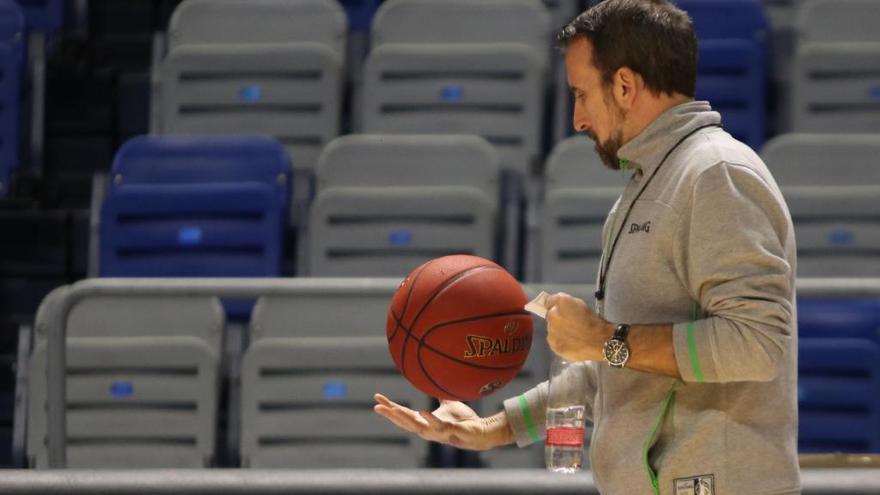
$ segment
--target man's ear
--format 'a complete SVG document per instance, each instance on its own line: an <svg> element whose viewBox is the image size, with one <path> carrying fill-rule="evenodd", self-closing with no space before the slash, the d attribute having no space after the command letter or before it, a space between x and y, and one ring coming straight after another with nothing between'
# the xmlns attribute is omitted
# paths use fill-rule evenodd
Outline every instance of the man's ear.
<svg viewBox="0 0 880 495"><path fill-rule="evenodd" d="M615 73L613 79L613 93L615 100L619 107L625 110L631 109L639 93L643 89L643 81L640 75L627 67L621 67Z"/></svg>

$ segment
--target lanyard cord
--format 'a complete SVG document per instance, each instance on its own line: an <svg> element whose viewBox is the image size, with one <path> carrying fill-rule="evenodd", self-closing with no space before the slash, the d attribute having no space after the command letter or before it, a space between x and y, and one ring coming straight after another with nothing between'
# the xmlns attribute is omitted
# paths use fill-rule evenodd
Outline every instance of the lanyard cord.
<svg viewBox="0 0 880 495"><path fill-rule="evenodd" d="M597 300L603 300L605 295L606 279L610 263L623 230L635 204L657 174L660 169L672 153L686 140L700 130L711 127L722 127L717 124L709 124L696 128L683 137L673 146L669 149L651 175L645 182L641 189L630 204L622 221L607 256L600 271L598 290L594 294Z"/></svg>

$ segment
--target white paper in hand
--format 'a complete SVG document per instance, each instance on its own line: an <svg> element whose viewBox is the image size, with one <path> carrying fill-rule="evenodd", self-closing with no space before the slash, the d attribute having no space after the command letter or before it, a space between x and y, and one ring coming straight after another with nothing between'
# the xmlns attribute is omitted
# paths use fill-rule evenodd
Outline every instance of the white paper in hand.
<svg viewBox="0 0 880 495"><path fill-rule="evenodd" d="M542 318L546 319L547 307L546 309L545 303L547 299L550 295L546 292L542 291L531 301L525 305L524 309Z"/></svg>

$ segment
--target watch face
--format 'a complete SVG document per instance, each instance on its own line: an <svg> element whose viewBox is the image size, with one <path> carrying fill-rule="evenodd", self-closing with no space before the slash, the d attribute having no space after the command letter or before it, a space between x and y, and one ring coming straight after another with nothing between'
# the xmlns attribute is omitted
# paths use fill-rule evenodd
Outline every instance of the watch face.
<svg viewBox="0 0 880 495"><path fill-rule="evenodd" d="M629 354L629 349L624 341L617 339L609 339L604 346L604 356L608 363L614 366L622 366L628 360Z"/></svg>

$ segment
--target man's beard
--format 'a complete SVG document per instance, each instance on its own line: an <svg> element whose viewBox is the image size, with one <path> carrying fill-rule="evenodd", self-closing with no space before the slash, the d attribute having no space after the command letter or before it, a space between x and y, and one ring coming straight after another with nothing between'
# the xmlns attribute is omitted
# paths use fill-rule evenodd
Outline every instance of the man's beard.
<svg viewBox="0 0 880 495"><path fill-rule="evenodd" d="M612 124L612 128L617 127L616 131L612 131L610 136L605 142L600 142L597 137L592 131L587 134L595 143L595 149L600 158L605 166L613 170L620 170L620 163L618 155L618 151L623 145L623 124L626 114L612 99L610 91L606 91L604 98L605 103L609 108L614 117Z"/></svg>
<svg viewBox="0 0 880 495"><path fill-rule="evenodd" d="M620 170L620 162L617 154L619 150L623 145L623 141L622 130L618 130L617 132L604 142L600 142L592 132L588 134L590 138L594 140L595 144L595 149L601 160L605 166L613 170Z"/></svg>

